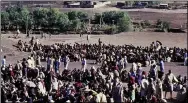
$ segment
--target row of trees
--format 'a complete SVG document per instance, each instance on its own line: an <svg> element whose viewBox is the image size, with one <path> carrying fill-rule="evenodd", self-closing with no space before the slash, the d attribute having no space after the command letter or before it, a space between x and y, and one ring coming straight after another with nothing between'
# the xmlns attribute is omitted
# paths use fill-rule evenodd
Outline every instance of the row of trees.
<svg viewBox="0 0 188 103"><path fill-rule="evenodd" d="M99 30L110 30L114 29L118 32L122 32L131 30L132 26L131 20L129 16L126 12L118 12L116 11L104 12L100 14L96 13L93 17L90 17L87 13L79 11L73 11L65 13L59 11L58 9L52 8L46 9L48 8L38 8L31 11L30 11L26 8L17 6L15 7L10 7L6 9L6 11L1 12L1 22L2 30L14 30L19 29L25 31L23 30L29 29L27 30L36 29L41 29L41 30L50 32L51 31L57 31L61 32L72 31L87 31L90 27L90 25L92 29ZM96 25L99 25L98 29L95 29Z"/></svg>

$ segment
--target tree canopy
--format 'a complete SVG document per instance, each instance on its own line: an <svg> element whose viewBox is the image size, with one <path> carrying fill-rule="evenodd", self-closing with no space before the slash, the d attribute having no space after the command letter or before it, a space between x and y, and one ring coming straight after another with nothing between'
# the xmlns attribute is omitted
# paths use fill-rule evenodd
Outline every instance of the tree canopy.
<svg viewBox="0 0 188 103"><path fill-rule="evenodd" d="M14 30L12 29L18 29L18 28L23 30L28 29L39 29L47 31L56 30L61 31L59 32L73 31L77 32L78 31L87 31L89 20L95 21L96 22L92 22L91 26L97 27L93 24L101 24L101 22L103 22L102 24L104 25L115 26L116 24L116 31L125 32L123 31L128 31L130 26L131 26L131 23L129 15L125 12L112 11L104 12L100 14L96 14L95 13L94 18L90 18L88 14L88 13L80 11L72 11L65 13L59 11L59 9L51 8L37 8L32 11L30 11L26 8L18 6L14 6L16 7L10 7L1 13L1 22L2 28L0 28L5 30L8 29ZM96 30L98 29L93 29Z"/></svg>

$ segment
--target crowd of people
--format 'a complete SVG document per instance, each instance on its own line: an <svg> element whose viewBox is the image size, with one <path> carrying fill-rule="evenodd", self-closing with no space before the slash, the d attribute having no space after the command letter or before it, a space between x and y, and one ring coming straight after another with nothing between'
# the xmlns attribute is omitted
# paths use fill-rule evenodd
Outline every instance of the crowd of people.
<svg viewBox="0 0 188 103"><path fill-rule="evenodd" d="M183 62L186 67L187 65L187 49L183 49L176 47L170 48L164 47L160 41L153 42L150 46L145 47L129 45L117 46L109 44L110 45L103 44L99 38L98 44L81 44L75 43L74 45L64 44L42 45L39 40L32 37L31 41L27 43L20 40L16 46L20 51L31 52L30 56L19 61L14 65L6 63L6 56L2 59L1 76L2 74L1 96L2 102L6 102L10 101L17 102L21 102L25 101L30 103L37 102L47 103L52 102L58 103L71 102L71 103L78 102L92 102L90 103L107 102L142 103L165 103L169 99L166 95L170 92L170 99L172 99L172 93L177 92L176 102L183 103L187 100L186 96L187 90L186 88L187 78L180 75L176 77L169 69L168 73L165 73L165 62ZM95 63L101 65L97 69L94 65L90 68L87 67L87 60L95 60ZM69 62L81 62L81 68L69 68ZM142 70L143 66L150 68L149 72ZM132 64L129 71L128 63ZM60 63L64 63L64 67L61 67ZM46 62L46 65L42 65L42 62Z"/></svg>

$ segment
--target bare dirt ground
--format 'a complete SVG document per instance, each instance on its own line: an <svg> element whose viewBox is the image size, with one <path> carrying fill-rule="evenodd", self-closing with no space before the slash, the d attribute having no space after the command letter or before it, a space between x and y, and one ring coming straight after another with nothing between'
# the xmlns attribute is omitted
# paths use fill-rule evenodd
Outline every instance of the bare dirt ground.
<svg viewBox="0 0 188 103"><path fill-rule="evenodd" d="M106 44L122 45L127 44L132 44L136 46L149 46L149 44L153 41L154 41L158 40L162 42L164 46L172 47L177 46L175 47L187 48L187 34L185 33L179 33L181 34L175 33L165 33L147 32L130 32L126 33L123 33L115 35L91 35L91 37L88 42L86 39L86 35L82 36L84 37L79 37L79 35L60 35L52 36L49 40L48 36L46 39L39 39L42 44L51 45L49 44L60 43L68 43L72 44L76 42L79 43L89 43L94 44L92 43L97 43L99 38ZM9 38L7 37L13 34L3 34L5 35L1 35L1 45L3 52L2 51L2 56L7 54L7 62L13 64L17 61L15 60L20 60L25 57L27 57L31 53L20 52L15 49L12 45L16 43L19 39L15 39ZM182 66L183 63L176 63L172 62L174 63L165 63L165 72L167 73L170 68L174 74L177 75L181 75L186 76L187 74L187 68L186 66ZM77 68L81 68L81 63L79 62L71 62L69 65L69 69ZM87 68L90 69L93 65L96 67L101 66L93 64L94 61L90 60L88 60L87 64ZM31 40L28 38L24 38L27 36L24 34L20 34L21 40L29 42L27 41ZM143 67L143 70L148 71L149 71L150 67ZM63 64L61 64L60 72L64 69ZM176 93L174 92L172 97L176 98ZM126 69L129 70L131 65L130 63ZM32 35L38 38L40 38L40 35ZM46 63L41 63L45 66L46 66ZM175 103L173 102L167 102L170 103Z"/></svg>

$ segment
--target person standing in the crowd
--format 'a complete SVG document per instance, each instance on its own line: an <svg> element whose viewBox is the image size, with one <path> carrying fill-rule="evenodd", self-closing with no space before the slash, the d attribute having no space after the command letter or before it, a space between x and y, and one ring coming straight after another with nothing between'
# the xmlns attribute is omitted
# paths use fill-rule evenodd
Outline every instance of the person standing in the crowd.
<svg viewBox="0 0 188 103"><path fill-rule="evenodd" d="M135 78L136 78L137 74L136 76L137 66L134 62L132 65L132 68L130 69L129 76L131 76Z"/></svg>
<svg viewBox="0 0 188 103"><path fill-rule="evenodd" d="M113 82L112 95L113 99L115 103L122 103L124 101L123 98L124 100L123 95L123 87L121 83L122 82L120 82L118 77L116 77L114 83Z"/></svg>
<svg viewBox="0 0 188 103"><path fill-rule="evenodd" d="M173 81L178 82L177 78L175 76L171 71L170 69L169 71L166 75L164 82L166 87L165 94L165 99L166 97L167 92L170 92L170 96L172 100L172 93L174 89Z"/></svg>
<svg viewBox="0 0 188 103"><path fill-rule="evenodd" d="M22 64L23 68L23 72L22 70L23 76L27 78L28 67L28 63L26 59L27 58L23 58Z"/></svg>
<svg viewBox="0 0 188 103"><path fill-rule="evenodd" d="M120 63L121 70L122 69L124 69L124 58L121 58Z"/></svg>
<svg viewBox="0 0 188 103"><path fill-rule="evenodd" d="M69 55L65 56L64 61L64 67L66 71L68 69L69 61L70 63L70 58L67 56Z"/></svg>
<svg viewBox="0 0 188 103"><path fill-rule="evenodd" d="M126 68L128 63L127 58L127 56L124 56L124 68Z"/></svg>
<svg viewBox="0 0 188 103"><path fill-rule="evenodd" d="M146 74L144 70L142 73L141 87L141 97L142 103L147 103L147 94L149 82L146 78Z"/></svg>
<svg viewBox="0 0 188 103"><path fill-rule="evenodd" d="M16 36L13 37L17 38L20 33L19 29L17 29Z"/></svg>
<svg viewBox="0 0 188 103"><path fill-rule="evenodd" d="M2 68L5 68L6 66L6 56L4 56L4 58L2 60Z"/></svg>
<svg viewBox="0 0 188 103"><path fill-rule="evenodd" d="M159 58L159 61L160 71L163 75L164 73L164 68L165 70L164 66L164 62L162 58Z"/></svg>
<svg viewBox="0 0 188 103"><path fill-rule="evenodd" d="M90 35L88 33L87 38L88 43L90 39Z"/></svg>
<svg viewBox="0 0 188 103"><path fill-rule="evenodd" d="M47 70L49 71L50 70L51 62L52 58L50 57L48 57L47 60Z"/></svg>
<svg viewBox="0 0 188 103"><path fill-rule="evenodd" d="M187 54L187 50L184 54L184 66L187 66L188 63L187 62L188 57Z"/></svg>
<svg viewBox="0 0 188 103"><path fill-rule="evenodd" d="M163 97L163 86L162 82L158 77L156 84L156 94L158 98L163 99L164 95Z"/></svg>
<svg viewBox="0 0 188 103"><path fill-rule="evenodd" d="M136 87L135 78L132 76L130 76L130 79L128 84L129 88L129 97L131 101L131 103L135 101L136 97Z"/></svg>
<svg viewBox="0 0 188 103"><path fill-rule="evenodd" d="M99 37L98 42L99 46L101 46L102 42L100 38Z"/></svg>
<svg viewBox="0 0 188 103"><path fill-rule="evenodd" d="M26 38L28 38L30 37L30 34L31 30L27 30L27 31L26 35L27 33Z"/></svg>
<svg viewBox="0 0 188 103"><path fill-rule="evenodd" d="M86 60L87 59L83 58L82 63L82 68L83 72L85 72L86 66L87 62L86 64Z"/></svg>
<svg viewBox="0 0 188 103"><path fill-rule="evenodd" d="M36 57L36 65L41 65L41 58L38 54Z"/></svg>
<svg viewBox="0 0 188 103"><path fill-rule="evenodd" d="M44 81L39 78L37 78L37 88L39 89L39 93L42 93L40 94L45 95L46 94L46 90L45 86Z"/></svg>
<svg viewBox="0 0 188 103"><path fill-rule="evenodd" d="M158 77L161 78L162 78L162 77L164 74L164 68L165 70L164 66L164 62L162 58L161 59L160 57L159 62L160 69Z"/></svg>
<svg viewBox="0 0 188 103"><path fill-rule="evenodd" d="M58 58L56 58L54 62L54 66L55 72L56 74L59 70L60 63Z"/></svg>
<svg viewBox="0 0 188 103"><path fill-rule="evenodd" d="M149 78L148 92L147 95L148 100L152 98L152 97L156 92L156 86L155 86L153 78Z"/></svg>
<svg viewBox="0 0 188 103"><path fill-rule="evenodd" d="M142 84L141 83L142 77L142 64L140 63L138 63L138 70L137 68L136 73L137 77L136 75L138 85Z"/></svg>
<svg viewBox="0 0 188 103"><path fill-rule="evenodd" d="M35 69L33 67L33 63L30 56L29 56L27 60L29 70L30 69Z"/></svg>
<svg viewBox="0 0 188 103"><path fill-rule="evenodd" d="M149 70L150 76L149 74L150 78L153 78L154 82L156 80L157 72L157 66L154 60L150 63L153 63L151 65L150 72Z"/></svg>

